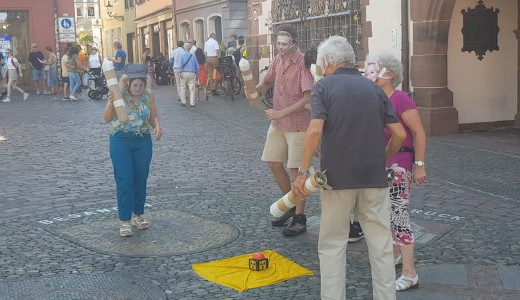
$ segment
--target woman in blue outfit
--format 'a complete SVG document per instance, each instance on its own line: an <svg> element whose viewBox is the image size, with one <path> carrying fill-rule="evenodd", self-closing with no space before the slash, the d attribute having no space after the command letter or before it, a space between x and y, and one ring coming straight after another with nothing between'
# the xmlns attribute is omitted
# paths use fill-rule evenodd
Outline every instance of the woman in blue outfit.
<svg viewBox="0 0 520 300"><path fill-rule="evenodd" d="M127 237L132 235L131 225L139 229L146 229L150 226L143 216L146 196L146 186L152 154L151 130L158 141L162 134L153 92L147 89L146 77L147 73L147 68L141 64L131 64L124 70L124 74L121 79L121 92L129 118L128 123L119 123L114 106L114 96L110 91L104 114L105 120L111 123L112 129L110 140L110 151L117 188L118 210L120 225L120 236Z"/></svg>

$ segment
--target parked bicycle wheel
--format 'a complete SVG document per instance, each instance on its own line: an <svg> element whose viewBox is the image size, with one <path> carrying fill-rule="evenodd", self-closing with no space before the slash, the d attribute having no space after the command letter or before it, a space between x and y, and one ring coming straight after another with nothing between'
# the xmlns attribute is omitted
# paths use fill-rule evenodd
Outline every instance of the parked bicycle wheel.
<svg viewBox="0 0 520 300"><path fill-rule="evenodd" d="M240 94L242 91L242 84L238 77L234 77L231 83L231 88L232 92L236 95L240 95Z"/></svg>

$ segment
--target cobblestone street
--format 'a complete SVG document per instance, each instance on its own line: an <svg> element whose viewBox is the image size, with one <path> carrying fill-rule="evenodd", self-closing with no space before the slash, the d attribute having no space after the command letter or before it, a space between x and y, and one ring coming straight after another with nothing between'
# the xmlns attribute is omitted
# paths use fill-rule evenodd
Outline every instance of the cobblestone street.
<svg viewBox="0 0 520 300"><path fill-rule="evenodd" d="M269 123L261 109L251 109L244 97L226 98L222 95L198 102L194 108L181 107L177 101L176 89L166 86L154 87L164 136L155 144L148 185L147 212L152 227L148 230L138 232L128 239L120 238L117 220L115 185L109 151L109 125L102 120L106 100L59 101L50 96L32 96L26 101L13 97L11 103L0 104L0 300L27 299L301 299L319 299L320 279L317 245L320 209L318 195L311 196L307 202L308 232L295 238L284 237L279 228L271 228L269 206L281 196L267 164L260 159ZM420 284L419 289L398 293L398 299L508 299L520 299L520 139L520 128L463 133L453 136L428 138L426 166L429 179L423 186L411 188L411 219L417 234L416 261ZM240 293L205 280L192 271L193 264L218 260L265 250L273 250L316 274ZM366 244L364 240L348 246L347 299L371 299L371 279Z"/></svg>

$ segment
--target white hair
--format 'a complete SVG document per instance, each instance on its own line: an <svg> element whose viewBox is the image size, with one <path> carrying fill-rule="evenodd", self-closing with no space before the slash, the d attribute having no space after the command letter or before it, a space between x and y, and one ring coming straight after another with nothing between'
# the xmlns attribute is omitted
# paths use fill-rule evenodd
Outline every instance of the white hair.
<svg viewBox="0 0 520 300"><path fill-rule="evenodd" d="M189 51L191 49L192 45L189 43L184 43L183 48L185 49L183 50Z"/></svg>
<svg viewBox="0 0 520 300"><path fill-rule="evenodd" d="M331 36L320 44L318 48L317 60L325 69L328 65L337 67L342 66L349 67L353 67L355 63L355 55L352 47L348 41L345 37L337 36Z"/></svg>
<svg viewBox="0 0 520 300"><path fill-rule="evenodd" d="M389 53L383 53L373 56L369 56L367 59L367 63L378 63L380 70L386 67L386 71L394 74L394 78L392 80L392 86L395 88L401 84L403 77L402 72L403 74L403 66L400 59Z"/></svg>

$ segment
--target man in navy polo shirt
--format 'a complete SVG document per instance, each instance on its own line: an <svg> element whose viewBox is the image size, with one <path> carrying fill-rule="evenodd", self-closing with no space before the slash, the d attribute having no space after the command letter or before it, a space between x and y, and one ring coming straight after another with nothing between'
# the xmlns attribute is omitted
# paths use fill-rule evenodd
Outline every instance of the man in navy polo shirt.
<svg viewBox="0 0 520 300"><path fill-rule="evenodd" d="M376 84L365 78L354 68L355 56L352 48L345 37L332 36L318 47L317 64L323 70L326 77L317 82L312 91L311 98L311 120L305 137L302 164L293 187L293 192L297 198L305 198L303 186L308 176L308 172L314 151L321 145L320 165L322 170L326 170L328 182L334 189L321 192L321 216L318 249L321 277L321 299L342 300L346 298L346 251L349 235L349 221L352 210L356 210L356 214L364 231L367 244L372 272L373 298L380 300L396 300L395 273L390 225L390 204L387 198L388 194L387 174L385 170L386 162L398 151L405 140L406 134L385 94ZM392 137L386 149L384 127L390 130Z"/></svg>

